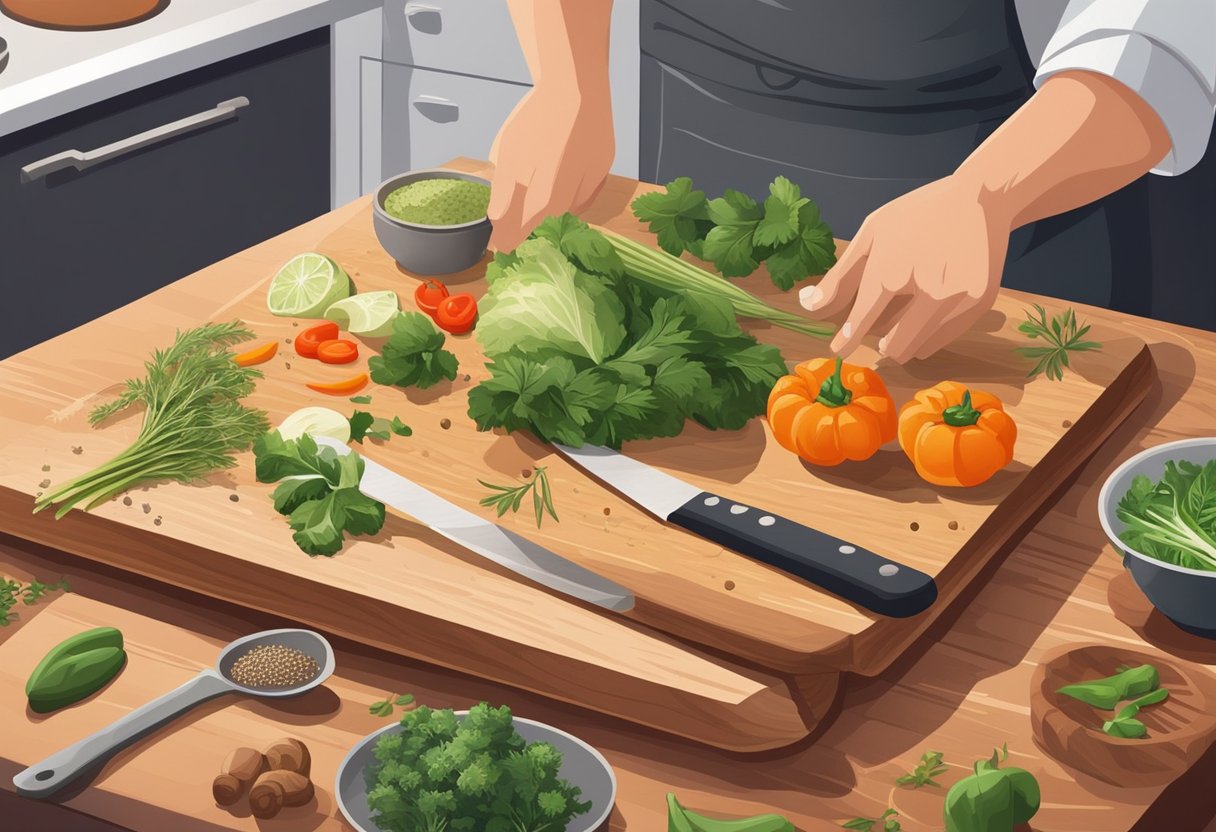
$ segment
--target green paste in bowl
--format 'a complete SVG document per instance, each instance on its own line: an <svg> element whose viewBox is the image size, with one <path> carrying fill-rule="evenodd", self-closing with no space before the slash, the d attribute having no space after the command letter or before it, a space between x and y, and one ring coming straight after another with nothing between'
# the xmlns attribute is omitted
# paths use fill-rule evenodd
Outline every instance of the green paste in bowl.
<svg viewBox="0 0 1216 832"><path fill-rule="evenodd" d="M401 221L418 224L442 226L459 225L485 218L491 190L486 184L461 179L437 178L416 181L395 189L385 197L383 206L386 213Z"/></svg>

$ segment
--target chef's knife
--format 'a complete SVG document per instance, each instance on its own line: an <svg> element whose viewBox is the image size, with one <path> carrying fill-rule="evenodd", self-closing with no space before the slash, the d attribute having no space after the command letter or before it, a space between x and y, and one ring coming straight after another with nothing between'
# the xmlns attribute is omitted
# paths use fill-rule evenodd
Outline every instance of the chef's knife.
<svg viewBox="0 0 1216 832"><path fill-rule="evenodd" d="M803 579L874 612L893 617L907 617L923 611L937 598L936 584L929 575L883 557L861 547L771 513L705 491L609 448L587 445L578 449L553 443L563 455L653 515L707 539Z"/></svg>
<svg viewBox="0 0 1216 832"><path fill-rule="evenodd" d="M629 590L522 537L453 504L397 473L363 455L364 471L358 487L363 494L419 521L447 539L516 573L554 590L614 611L627 611L634 606L634 596ZM346 445L325 437L315 437L318 444L332 447L341 454L351 452Z"/></svg>

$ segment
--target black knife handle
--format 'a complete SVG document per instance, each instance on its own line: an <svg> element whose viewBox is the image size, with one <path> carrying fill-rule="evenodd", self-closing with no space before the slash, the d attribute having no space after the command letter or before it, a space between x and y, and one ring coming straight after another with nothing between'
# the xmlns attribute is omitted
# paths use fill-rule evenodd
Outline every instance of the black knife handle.
<svg viewBox="0 0 1216 832"><path fill-rule="evenodd" d="M878 555L873 552L779 516L707 492L703 492L669 515L669 522L759 561L787 572L874 612L891 617L908 617L927 609L937 597L936 585L929 575Z"/></svg>

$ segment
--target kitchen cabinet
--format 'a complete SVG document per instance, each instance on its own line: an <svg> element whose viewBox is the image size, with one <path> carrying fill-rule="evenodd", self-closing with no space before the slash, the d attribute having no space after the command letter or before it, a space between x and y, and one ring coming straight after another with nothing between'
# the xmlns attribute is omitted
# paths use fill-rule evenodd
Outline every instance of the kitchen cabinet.
<svg viewBox="0 0 1216 832"><path fill-rule="evenodd" d="M381 61L364 60L362 82L363 192L370 191L378 181L406 170L436 166L457 155L486 158L502 123L530 87L531 77L505 0L386 0L383 10L383 37ZM613 116L618 151L612 170L619 175L634 176L637 171L640 56L638 46L638 0L616 0L613 7L610 58ZM368 160L379 163L378 176L369 171Z"/></svg>
<svg viewBox="0 0 1216 832"><path fill-rule="evenodd" d="M329 29L323 28L127 93L0 138L0 269L4 282L4 326L0 328L0 356L6 356L91 320L203 267L327 211L330 203L330 86ZM86 161L58 169L40 163L70 151L81 151ZM90 163L98 155L112 158Z"/></svg>

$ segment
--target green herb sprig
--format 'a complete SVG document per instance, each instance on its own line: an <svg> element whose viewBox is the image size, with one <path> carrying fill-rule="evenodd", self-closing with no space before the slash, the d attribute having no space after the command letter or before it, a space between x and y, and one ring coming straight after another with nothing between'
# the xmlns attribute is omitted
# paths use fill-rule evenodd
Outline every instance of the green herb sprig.
<svg viewBox="0 0 1216 832"><path fill-rule="evenodd" d="M669 183L664 190L641 195L632 202L633 213L656 234L661 248L677 257L686 250L713 264L724 277L742 277L752 274L762 262L766 264L773 283L786 292L800 280L825 273L835 262L835 245L831 230L821 217L817 204L801 194L801 188L782 175L770 183L769 194L762 205L744 193L727 188L720 198L707 200L703 191L694 190L691 179L682 176Z"/></svg>
<svg viewBox="0 0 1216 832"><path fill-rule="evenodd" d="M378 701L371 704L368 709L371 715L379 717L387 717L392 715L394 711L394 705L408 709L415 702L415 697L411 694L406 694L399 696L396 694L389 694L385 700Z"/></svg>
<svg viewBox="0 0 1216 832"><path fill-rule="evenodd" d="M936 751L929 751L922 754L920 761L911 773L899 777L896 782L900 785L912 785L915 789L927 785L936 787L941 785L934 778L948 770L947 766L943 764L944 753Z"/></svg>
<svg viewBox="0 0 1216 832"><path fill-rule="evenodd" d="M1049 322L1045 307L1035 303L1033 312L1026 310L1027 320L1018 325L1018 330L1031 339L1041 339L1048 345L1015 348L1015 351L1028 358L1037 360L1034 368L1026 375L1030 379L1042 373L1050 380L1062 380L1064 369L1069 367L1069 353L1099 350L1103 346L1099 342L1083 340L1091 328L1088 324L1079 327L1073 308L1069 307L1061 314L1052 316Z"/></svg>
<svg viewBox="0 0 1216 832"><path fill-rule="evenodd" d="M66 579L51 583L45 583L35 580L24 586L18 580L7 578L0 578L0 626L7 626L14 620L18 619L18 614L11 611L19 599L26 606L34 605L48 593L56 591L70 592L70 588Z"/></svg>
<svg viewBox="0 0 1216 832"><path fill-rule="evenodd" d="M560 522L554 508L548 477L545 466L537 466L532 476L521 485L496 485L478 479L479 484L495 492L479 500L482 506L494 506L499 518L509 511L517 512L526 496L531 492L537 527L541 527L544 515L548 514L556 521Z"/></svg>
<svg viewBox="0 0 1216 832"><path fill-rule="evenodd" d="M899 821L895 820L899 813L893 808L888 808L880 817L874 819L858 817L842 824L842 828L862 832L871 832L877 828L882 832L900 832L902 827Z"/></svg>
<svg viewBox="0 0 1216 832"><path fill-rule="evenodd" d="M99 467L60 486L35 501L35 514L57 503L56 520L82 501L86 511L137 485L162 480L192 482L235 464L234 453L247 449L268 427L265 412L243 406L239 401L254 390L254 380L263 376L256 368L238 367L229 348L255 336L237 322L207 325L179 333L172 347L156 351L145 364L146 376L126 381L123 393L114 401L97 407L89 417L94 425L125 409L142 403L145 409L140 435L130 447Z"/></svg>
<svg viewBox="0 0 1216 832"><path fill-rule="evenodd" d="M1155 482L1145 475L1136 476L1116 508L1116 515L1127 527L1118 535L1124 543L1141 554L1182 567L1216 572L1216 459L1201 465L1186 460L1166 461L1161 479Z"/></svg>
<svg viewBox="0 0 1216 832"><path fill-rule="evenodd" d="M420 312L401 312L393 321L391 334L381 349L381 354L370 358L368 364L371 380L379 384L426 389L445 379L452 380L457 376L458 360L454 354L442 348L445 342L445 335L436 328L432 321Z"/></svg>

